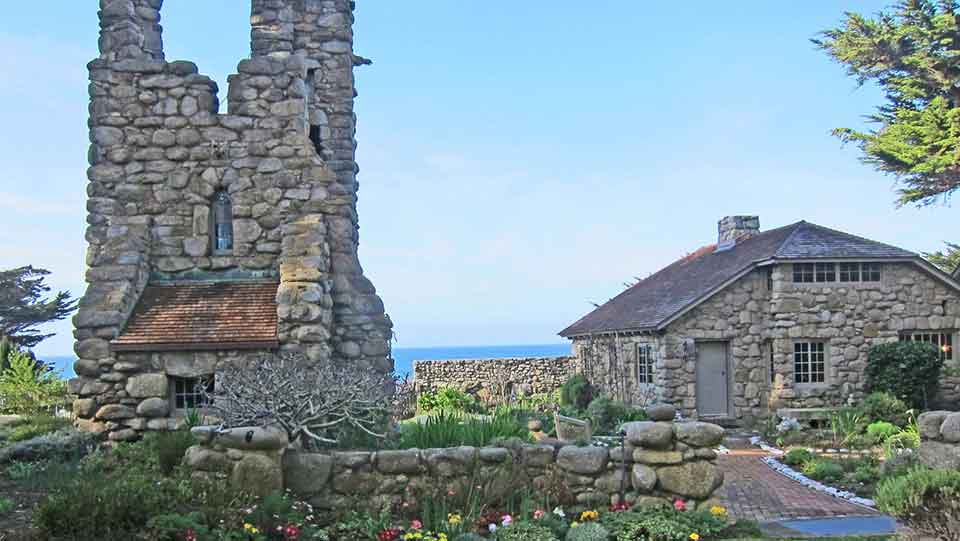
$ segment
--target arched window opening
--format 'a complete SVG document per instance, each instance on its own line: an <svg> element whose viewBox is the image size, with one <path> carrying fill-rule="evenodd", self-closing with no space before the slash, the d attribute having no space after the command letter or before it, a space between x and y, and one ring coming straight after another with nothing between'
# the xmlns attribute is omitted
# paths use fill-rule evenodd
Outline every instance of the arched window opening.
<svg viewBox="0 0 960 541"><path fill-rule="evenodd" d="M211 226L212 250L215 255L229 253L233 250L234 240L233 219L232 204L228 194L220 190L214 197L211 210Z"/></svg>

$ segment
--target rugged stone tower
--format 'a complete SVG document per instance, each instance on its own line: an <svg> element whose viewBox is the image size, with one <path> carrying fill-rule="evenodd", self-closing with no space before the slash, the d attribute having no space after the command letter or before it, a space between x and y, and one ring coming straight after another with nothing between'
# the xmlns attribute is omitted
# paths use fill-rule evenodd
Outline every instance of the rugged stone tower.
<svg viewBox="0 0 960 541"><path fill-rule="evenodd" d="M219 365L277 349L301 351L314 361L328 358L373 370L390 371L391 324L371 282L364 277L357 255L358 238L353 67L366 61L353 54L353 3L349 0L252 0L252 53L229 79L228 113L220 114L216 84L189 62L164 60L160 19L162 0L100 0L100 57L89 64L91 80L87 274L88 288L74 320L78 377L70 382L80 425L119 440L136 438L140 431L169 429L184 410L203 406L195 385L210 382Z"/></svg>

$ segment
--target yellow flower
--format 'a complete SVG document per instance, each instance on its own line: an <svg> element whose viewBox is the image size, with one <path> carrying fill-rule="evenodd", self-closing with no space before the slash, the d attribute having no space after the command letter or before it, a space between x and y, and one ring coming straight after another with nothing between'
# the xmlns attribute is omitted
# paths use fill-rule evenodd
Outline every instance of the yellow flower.
<svg viewBox="0 0 960 541"><path fill-rule="evenodd" d="M253 527L252 524L248 523L244 523L243 527L245 531L249 531L254 528Z"/></svg>
<svg viewBox="0 0 960 541"><path fill-rule="evenodd" d="M582 512L579 519L583 522L589 521L597 519L599 515L597 511L592 510Z"/></svg>
<svg viewBox="0 0 960 541"><path fill-rule="evenodd" d="M458 525L462 523L462 516L459 514L450 513L452 514L448 514L448 523L451 525Z"/></svg>
<svg viewBox="0 0 960 541"><path fill-rule="evenodd" d="M721 516L726 514L727 512L726 508L725 508L721 506L712 506L710 509L711 514L715 516Z"/></svg>
<svg viewBox="0 0 960 541"><path fill-rule="evenodd" d="M699 541L700 537L699 534L695 533L691 533L689 537L692 541Z"/></svg>

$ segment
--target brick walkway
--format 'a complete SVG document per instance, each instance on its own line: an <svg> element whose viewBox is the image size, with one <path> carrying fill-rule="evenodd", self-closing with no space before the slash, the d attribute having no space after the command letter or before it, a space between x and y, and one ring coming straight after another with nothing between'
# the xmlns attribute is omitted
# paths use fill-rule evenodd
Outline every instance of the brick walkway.
<svg viewBox="0 0 960 541"><path fill-rule="evenodd" d="M733 517L763 522L780 519L796 518L852 516L867 516L878 515L876 511L808 488L776 472L761 461L765 453L758 450L734 450L728 455L720 455L716 464L724 470L725 479L720 495Z"/></svg>

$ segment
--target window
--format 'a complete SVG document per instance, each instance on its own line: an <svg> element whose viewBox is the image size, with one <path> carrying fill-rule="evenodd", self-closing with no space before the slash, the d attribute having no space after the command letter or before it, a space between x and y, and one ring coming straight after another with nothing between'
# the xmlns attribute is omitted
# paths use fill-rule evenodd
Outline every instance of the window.
<svg viewBox="0 0 960 541"><path fill-rule="evenodd" d="M915 331L902 334L899 339L902 341L915 341L932 343L939 347L941 352L941 359L945 362L953 360L952 352L953 332L945 332L923 331L919 332Z"/></svg>
<svg viewBox="0 0 960 541"><path fill-rule="evenodd" d="M770 267L766 267L765 271L766 285L767 291L773 291L773 268L771 265Z"/></svg>
<svg viewBox="0 0 960 541"><path fill-rule="evenodd" d="M808 264L793 264L793 281L796 283L812 283L814 280L814 264Z"/></svg>
<svg viewBox="0 0 960 541"><path fill-rule="evenodd" d="M650 384L654 383L655 360L651 346L648 344L638 344L637 382L640 384Z"/></svg>
<svg viewBox="0 0 960 541"><path fill-rule="evenodd" d="M861 266L861 279L865 282L879 282L881 279L881 267L880 263L863 263Z"/></svg>
<svg viewBox="0 0 960 541"><path fill-rule="evenodd" d="M210 375L194 378L173 377L173 394L174 408L182 410L202 408L210 405L210 401L208 397L214 392L214 376Z"/></svg>
<svg viewBox="0 0 960 541"><path fill-rule="evenodd" d="M860 282L860 263L839 263L839 280L842 282Z"/></svg>
<svg viewBox="0 0 960 541"><path fill-rule="evenodd" d="M211 208L211 232L213 252L222 254L232 251L234 243L234 237L232 203L227 192L220 191L215 194Z"/></svg>
<svg viewBox="0 0 960 541"><path fill-rule="evenodd" d="M825 360L825 346L823 342L799 342L794 344L794 370L796 384L825 383L826 379Z"/></svg>
<svg viewBox="0 0 960 541"><path fill-rule="evenodd" d="M768 340L766 343L766 349L768 357L768 361L769 379L770 383L775 383L776 377L776 369L774 357L774 349L772 340Z"/></svg>
<svg viewBox="0 0 960 541"><path fill-rule="evenodd" d="M836 282L835 263L815 263L815 282Z"/></svg>

